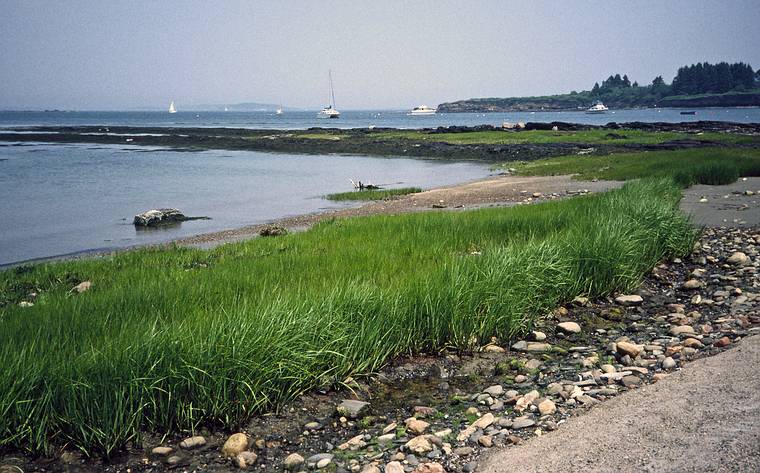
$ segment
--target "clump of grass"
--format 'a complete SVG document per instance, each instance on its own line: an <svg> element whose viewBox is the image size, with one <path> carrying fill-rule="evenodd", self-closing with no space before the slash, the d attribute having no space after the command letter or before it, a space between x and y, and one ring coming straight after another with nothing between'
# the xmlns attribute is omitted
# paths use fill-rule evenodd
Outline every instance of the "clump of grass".
<svg viewBox="0 0 760 473"><path fill-rule="evenodd" d="M740 176L740 171L738 166L731 162L708 162L697 167L692 170L687 170L679 172L674 175L674 179L676 183L685 188L695 184L718 185L723 185L735 182Z"/></svg>
<svg viewBox="0 0 760 473"><path fill-rule="evenodd" d="M325 196L326 199L336 201L360 201L383 200L393 198L393 197L422 192L422 189L417 187L407 187L409 188L387 189L379 189L365 190L349 192L329 194Z"/></svg>
<svg viewBox="0 0 760 473"><path fill-rule="evenodd" d="M0 310L0 445L42 453L67 444L90 454L110 456L145 432L192 431L206 425L234 428L256 413L279 406L308 389L338 383L347 377L376 370L392 357L454 346L467 351L475 338L481 345L494 336L504 340L529 329L537 318L577 295L597 296L634 288L649 269L664 257L685 255L692 247L695 234L689 222L677 209L680 191L670 180L635 182L609 193L513 209L484 209L453 213L423 213L327 221L306 232L231 244L209 251L176 247L123 252L107 258L36 265L25 271L0 273L0 293L17 286L42 288L32 308L20 308L15 299ZM80 295L71 294L70 274L93 282L92 289ZM474 245L482 251L476 256L466 250Z"/></svg>

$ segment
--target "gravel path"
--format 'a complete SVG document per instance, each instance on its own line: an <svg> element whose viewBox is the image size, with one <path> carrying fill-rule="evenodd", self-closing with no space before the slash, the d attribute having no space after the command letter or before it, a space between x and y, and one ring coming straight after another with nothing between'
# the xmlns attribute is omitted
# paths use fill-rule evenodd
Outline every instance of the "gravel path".
<svg viewBox="0 0 760 473"><path fill-rule="evenodd" d="M760 472L760 377L757 372L760 361L760 336L753 336L744 340L733 349L713 357L704 358L689 364L681 371L660 382L622 395L595 408L587 414L571 419L557 431L512 448L502 449L488 456L480 465L479 472L545 472L568 471L601 472Z"/></svg>

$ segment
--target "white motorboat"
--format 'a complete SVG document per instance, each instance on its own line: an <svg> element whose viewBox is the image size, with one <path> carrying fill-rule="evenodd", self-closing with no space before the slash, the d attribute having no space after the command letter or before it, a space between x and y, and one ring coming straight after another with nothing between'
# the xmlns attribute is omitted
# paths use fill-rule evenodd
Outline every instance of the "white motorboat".
<svg viewBox="0 0 760 473"><path fill-rule="evenodd" d="M336 119L340 117L340 112L335 109L335 102L333 84L332 80L331 71L329 72L330 96L331 100L330 104L321 110L318 115L318 118L323 118Z"/></svg>
<svg viewBox="0 0 760 473"><path fill-rule="evenodd" d="M413 108L408 114L412 116L429 115L434 115L437 111L437 109L431 108L425 105L421 105Z"/></svg>
<svg viewBox="0 0 760 473"><path fill-rule="evenodd" d="M168 111L170 113L177 113L177 109L176 109L174 101L171 101Z"/></svg>
<svg viewBox="0 0 760 473"><path fill-rule="evenodd" d="M601 102L598 102L593 106L587 109L586 112L588 114L601 114L605 113L610 109L606 106L600 101Z"/></svg>

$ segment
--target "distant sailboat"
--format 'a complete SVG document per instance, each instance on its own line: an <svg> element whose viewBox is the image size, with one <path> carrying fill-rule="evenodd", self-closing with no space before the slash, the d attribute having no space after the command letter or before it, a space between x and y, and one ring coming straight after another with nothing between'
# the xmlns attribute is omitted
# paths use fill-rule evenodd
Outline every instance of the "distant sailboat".
<svg viewBox="0 0 760 473"><path fill-rule="evenodd" d="M335 106L335 102L333 86L331 71L329 71L330 94L331 100L331 104L321 110L318 115L318 118L325 118L336 119L340 117L340 112L334 108Z"/></svg>
<svg viewBox="0 0 760 473"><path fill-rule="evenodd" d="M224 107L224 111L227 112L229 111L228 107Z"/></svg>
<svg viewBox="0 0 760 473"><path fill-rule="evenodd" d="M283 113L283 108L281 102L279 106L276 110L276 114L278 115L282 115Z"/></svg>
<svg viewBox="0 0 760 473"><path fill-rule="evenodd" d="M174 101L171 101L168 111L170 113L177 113L177 109L176 109Z"/></svg>

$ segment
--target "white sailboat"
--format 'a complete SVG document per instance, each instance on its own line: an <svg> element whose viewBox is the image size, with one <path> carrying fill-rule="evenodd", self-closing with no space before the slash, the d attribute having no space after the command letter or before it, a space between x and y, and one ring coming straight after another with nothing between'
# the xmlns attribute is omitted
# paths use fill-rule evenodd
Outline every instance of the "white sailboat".
<svg viewBox="0 0 760 473"><path fill-rule="evenodd" d="M170 113L177 113L177 109L176 109L174 101L171 101L168 111Z"/></svg>
<svg viewBox="0 0 760 473"><path fill-rule="evenodd" d="M279 106L276 110L276 114L278 115L282 115L283 113L283 108L281 102Z"/></svg>
<svg viewBox="0 0 760 473"><path fill-rule="evenodd" d="M335 104L333 85L331 71L329 71L330 94L331 100L331 104L321 110L318 115L318 118L323 118L336 119L340 117L340 112L334 108Z"/></svg>

